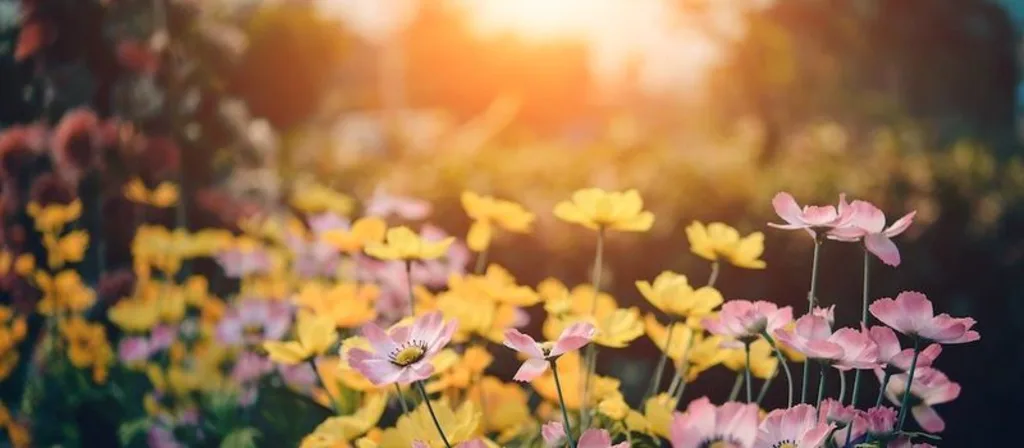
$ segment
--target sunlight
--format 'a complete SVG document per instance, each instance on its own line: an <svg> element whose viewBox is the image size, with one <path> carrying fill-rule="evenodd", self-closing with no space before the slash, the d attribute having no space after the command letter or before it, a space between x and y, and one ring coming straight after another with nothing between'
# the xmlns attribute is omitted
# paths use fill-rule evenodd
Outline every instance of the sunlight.
<svg viewBox="0 0 1024 448"><path fill-rule="evenodd" d="M524 37L537 38L574 37L587 35L598 27L608 25L614 18L617 9L615 3L602 0L561 0L557 1L545 0L474 0L464 2L477 12L482 27L512 31Z"/></svg>

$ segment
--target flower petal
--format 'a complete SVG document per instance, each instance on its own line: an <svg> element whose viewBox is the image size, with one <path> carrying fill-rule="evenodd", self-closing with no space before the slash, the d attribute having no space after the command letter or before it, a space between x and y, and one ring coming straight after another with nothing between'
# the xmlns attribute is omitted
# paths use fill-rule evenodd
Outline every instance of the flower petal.
<svg viewBox="0 0 1024 448"><path fill-rule="evenodd" d="M513 378L515 381L528 382L533 380L542 374L547 370L549 363L546 359L530 358L523 363L516 373Z"/></svg>

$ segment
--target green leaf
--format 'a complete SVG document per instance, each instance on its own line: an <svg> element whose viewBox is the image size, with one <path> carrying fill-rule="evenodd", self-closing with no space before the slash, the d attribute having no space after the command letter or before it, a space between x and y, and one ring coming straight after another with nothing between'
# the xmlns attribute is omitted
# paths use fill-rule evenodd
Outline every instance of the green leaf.
<svg viewBox="0 0 1024 448"><path fill-rule="evenodd" d="M259 437L260 433L256 428L248 427L233 431L224 438L220 445L220 448L256 448L255 439Z"/></svg>
<svg viewBox="0 0 1024 448"><path fill-rule="evenodd" d="M121 424L118 428L118 436L122 445L128 445L138 436L146 433L152 423L149 417L142 417Z"/></svg>

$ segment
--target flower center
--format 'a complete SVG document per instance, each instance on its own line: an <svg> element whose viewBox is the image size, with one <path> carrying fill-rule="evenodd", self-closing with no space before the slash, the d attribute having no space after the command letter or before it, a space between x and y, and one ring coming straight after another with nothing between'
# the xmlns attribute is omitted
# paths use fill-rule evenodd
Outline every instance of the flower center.
<svg viewBox="0 0 1024 448"><path fill-rule="evenodd" d="M740 445L730 440L727 440L720 436L707 440L700 444L698 448L739 448Z"/></svg>
<svg viewBox="0 0 1024 448"><path fill-rule="evenodd" d="M795 442L788 440L784 440L782 441L781 441L775 445L773 445L773 448L798 448L798 446Z"/></svg>
<svg viewBox="0 0 1024 448"><path fill-rule="evenodd" d="M389 356L390 361L394 364L402 367L406 367L423 359L426 351L426 344L419 341L412 341L400 347L391 353Z"/></svg>
<svg viewBox="0 0 1024 448"><path fill-rule="evenodd" d="M542 353L543 353L545 357L549 355L554 346L554 342L548 341L540 344L539 343Z"/></svg>

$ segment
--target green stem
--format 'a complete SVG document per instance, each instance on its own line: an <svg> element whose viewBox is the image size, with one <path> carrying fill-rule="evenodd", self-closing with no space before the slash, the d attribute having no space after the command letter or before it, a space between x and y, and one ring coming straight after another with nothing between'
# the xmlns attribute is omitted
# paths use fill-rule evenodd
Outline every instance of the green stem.
<svg viewBox="0 0 1024 448"><path fill-rule="evenodd" d="M727 401L731 402L736 400L740 392L741 386L743 385L745 376L744 372L740 371L737 375Z"/></svg>
<svg viewBox="0 0 1024 448"><path fill-rule="evenodd" d="M590 309L591 317L595 314L597 305L598 297L600 293L601 283L601 275L603 262L604 242L604 229L602 226L598 231L594 266L592 272L592 278L594 293Z"/></svg>
<svg viewBox="0 0 1024 448"><path fill-rule="evenodd" d="M474 275L479 275L483 274L485 269L489 253L489 244L477 255L474 270Z"/></svg>
<svg viewBox="0 0 1024 448"><path fill-rule="evenodd" d="M826 368L823 362L820 368L820 375L818 385L818 391L816 404L816 408L820 408L820 404L823 399L824 395L825 384L826 374Z"/></svg>
<svg viewBox="0 0 1024 448"><path fill-rule="evenodd" d="M899 415L897 430L898 433L903 430L904 425L908 412L909 401L911 394L911 389L914 378L917 363L920 351L920 338L915 335L912 361L908 375L906 385L902 399Z"/></svg>
<svg viewBox="0 0 1024 448"><path fill-rule="evenodd" d="M779 363L783 369L788 382L788 395L787 408L792 407L793 403L793 380L791 371L785 358L783 355L779 346L769 334L766 331L761 334L772 346Z"/></svg>
<svg viewBox="0 0 1024 448"><path fill-rule="evenodd" d="M714 286L716 282L720 272L720 265L718 261L713 261L711 264L711 270L708 281L707 286L712 287Z"/></svg>
<svg viewBox="0 0 1024 448"><path fill-rule="evenodd" d="M683 374L679 376L680 380L678 384L678 388L675 392L674 397L674 404L673 408L677 408L680 401L685 391L687 384L688 384L685 377L685 371L688 369L689 365L688 361L684 361L681 365L680 372Z"/></svg>
<svg viewBox="0 0 1024 448"><path fill-rule="evenodd" d="M881 405L884 394L892 374L888 371L886 371L883 378L882 382L880 383L880 387L875 406L877 407Z"/></svg>
<svg viewBox="0 0 1024 448"><path fill-rule="evenodd" d="M863 265L862 311L862 316L861 320L862 328L866 328L868 321L869 284L870 262L870 254L865 248L864 252ZM851 404L855 409L857 405L862 372L858 368L854 374L854 378L853 389L851 397Z"/></svg>
<svg viewBox="0 0 1024 448"><path fill-rule="evenodd" d="M550 362L550 365L553 373L563 418L566 437L569 441L572 448L576 448L577 444L572 435L571 426L563 394L558 372L556 362L553 358Z"/></svg>
<svg viewBox="0 0 1024 448"><path fill-rule="evenodd" d="M674 326L675 326L671 319L668 324L668 328L665 343L651 383L642 401L642 403L647 401L649 397L655 394L660 387L663 374L668 357Z"/></svg>
<svg viewBox="0 0 1024 448"><path fill-rule="evenodd" d="M842 405L845 399L846 389L847 388L845 372L841 370L838 370L840 381L840 389L838 399L839 404Z"/></svg>
<svg viewBox="0 0 1024 448"><path fill-rule="evenodd" d="M400 385L396 382L394 384L397 396L397 398L401 405L403 411L403 415L408 414L409 412L408 406L404 398Z"/></svg>
<svg viewBox="0 0 1024 448"><path fill-rule="evenodd" d="M811 278L810 283L810 287L808 295L808 314L812 313L815 303L819 262L821 242L820 236L815 236L814 243ZM800 403L807 403L808 380L810 372L810 367L809 362L805 361L803 369L803 378L801 390L801 396Z"/></svg>
<svg viewBox="0 0 1024 448"><path fill-rule="evenodd" d="M415 297L413 289L412 270L412 260L406 260L405 263L409 301L409 317L415 317Z"/></svg>
<svg viewBox="0 0 1024 448"><path fill-rule="evenodd" d="M423 399L423 401L426 405L434 423L443 442L447 448L452 448L452 446L449 442L440 424L432 407L429 397L426 392L424 387L422 381L417 381L415 383Z"/></svg>
<svg viewBox="0 0 1024 448"><path fill-rule="evenodd" d="M756 402L759 406L765 397L771 385L774 380L778 375L777 369L773 374L766 379L762 384L762 386L757 396Z"/></svg>
<svg viewBox="0 0 1024 448"><path fill-rule="evenodd" d="M323 379L318 370L315 362L315 358L310 358L307 362L311 367L314 373L315 377L321 386L325 391L327 390L326 383ZM335 402L334 397L327 393L330 406L330 410L334 412L338 412L338 404Z"/></svg>
<svg viewBox="0 0 1024 448"><path fill-rule="evenodd" d="M750 342L745 343L745 370L744 368L745 376L746 402L749 403L753 402L752 391L751 364Z"/></svg>
<svg viewBox="0 0 1024 448"><path fill-rule="evenodd" d="M596 309L601 286L601 276L603 263L604 241L604 226L599 226L598 231L595 258L592 274L592 283L594 291L590 309L590 315L596 318ZM585 358L586 364L585 375L583 385L584 386L580 408L582 426L586 427L588 423L587 402L589 398L589 388L596 364L596 344L590 344L587 349Z"/></svg>

